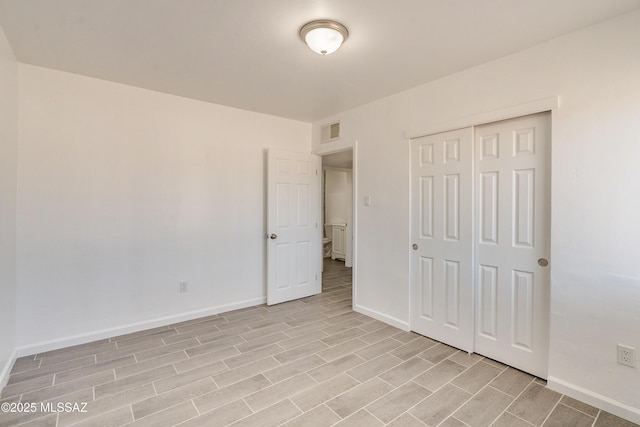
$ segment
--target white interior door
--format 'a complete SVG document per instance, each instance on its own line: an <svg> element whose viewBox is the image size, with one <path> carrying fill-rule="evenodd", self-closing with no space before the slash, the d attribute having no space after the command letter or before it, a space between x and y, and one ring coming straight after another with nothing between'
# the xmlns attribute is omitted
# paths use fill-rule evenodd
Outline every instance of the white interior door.
<svg viewBox="0 0 640 427"><path fill-rule="evenodd" d="M268 153L267 214L267 277L267 301L269 305L313 295L321 292L322 238L322 227L320 215L321 180L321 161L320 156L269 149Z"/></svg>
<svg viewBox="0 0 640 427"><path fill-rule="evenodd" d="M411 328L416 332L468 351L473 351L474 322L473 317L473 195L472 173L473 132L472 127L414 139L411 143L411 182L412 190L411 225L413 246L411 264Z"/></svg>
<svg viewBox="0 0 640 427"><path fill-rule="evenodd" d="M477 319L475 347L477 352L543 378L547 376L549 320L549 286L550 214L550 113L543 113L476 127L475 135L477 231L476 246Z"/></svg>

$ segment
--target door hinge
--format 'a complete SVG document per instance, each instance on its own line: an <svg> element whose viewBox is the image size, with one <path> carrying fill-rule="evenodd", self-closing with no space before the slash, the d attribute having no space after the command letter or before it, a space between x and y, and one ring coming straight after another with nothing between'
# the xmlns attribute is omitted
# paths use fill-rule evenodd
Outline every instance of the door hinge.
<svg viewBox="0 0 640 427"><path fill-rule="evenodd" d="M318 176L318 169L316 169L315 172L316 176Z"/></svg>

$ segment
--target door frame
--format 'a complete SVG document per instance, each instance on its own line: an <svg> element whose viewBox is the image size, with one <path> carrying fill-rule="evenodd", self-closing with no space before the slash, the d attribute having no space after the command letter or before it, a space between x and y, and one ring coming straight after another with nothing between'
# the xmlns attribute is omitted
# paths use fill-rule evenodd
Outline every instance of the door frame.
<svg viewBox="0 0 640 427"><path fill-rule="evenodd" d="M426 123L417 127L405 130L404 135L406 141L424 136L435 134L468 127L474 127L485 124L519 117L549 111L551 112L552 132L552 141L553 139L553 117L559 108L560 101L559 96L554 96L511 106L502 109L485 112L441 122Z"/></svg>
<svg viewBox="0 0 640 427"><path fill-rule="evenodd" d="M357 255L358 241L358 219L358 187L357 183L358 179L357 168L358 159L357 152L357 139L352 142L348 142L337 147L330 148L321 146L311 154L316 154L322 157L344 151L352 150L353 161L352 170L352 206L351 210L352 216L352 241L351 245L352 261L352 306L354 309L357 305L357 267L358 259Z"/></svg>
<svg viewBox="0 0 640 427"><path fill-rule="evenodd" d="M554 96L508 107L498 110L480 113L470 116L462 117L445 122L433 123L428 123L418 128L408 130L404 132L405 139L408 143L409 151L408 167L411 168L411 141L416 138L469 127L474 128L481 125L515 118L545 112L550 112L551 140L549 159L551 165L553 161L553 152L552 148L554 139L553 122L554 116L559 108L559 96ZM409 277L409 289L407 305L409 309L409 330L414 330L412 323L413 313L411 313L411 297L414 291L411 271ZM476 297L477 299L475 277L474 273L472 286L474 303L473 305L474 333L473 344L475 341ZM412 232L410 225L409 230L409 240L407 246L407 252L409 259L409 265L411 270L411 240ZM551 285L551 276L553 265L551 262L549 273L549 285ZM550 229L549 236L550 251L552 247L552 235ZM412 187L412 177L409 173L409 192ZM409 212L410 218L413 205L410 197ZM549 171L551 183L553 182L551 167ZM550 260L554 255L550 252ZM474 253L474 264L475 262L475 251Z"/></svg>

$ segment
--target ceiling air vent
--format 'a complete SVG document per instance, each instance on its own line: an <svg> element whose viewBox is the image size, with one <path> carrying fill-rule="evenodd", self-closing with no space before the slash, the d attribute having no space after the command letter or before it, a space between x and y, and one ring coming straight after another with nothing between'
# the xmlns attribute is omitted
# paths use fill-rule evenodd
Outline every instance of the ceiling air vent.
<svg viewBox="0 0 640 427"><path fill-rule="evenodd" d="M340 136L340 122L336 122L334 123L328 124L322 127L321 142L324 143L338 139Z"/></svg>

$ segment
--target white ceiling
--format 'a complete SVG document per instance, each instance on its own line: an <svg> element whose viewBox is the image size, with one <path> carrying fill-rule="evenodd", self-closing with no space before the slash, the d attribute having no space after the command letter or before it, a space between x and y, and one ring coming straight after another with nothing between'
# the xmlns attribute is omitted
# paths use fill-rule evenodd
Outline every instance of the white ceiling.
<svg viewBox="0 0 640 427"><path fill-rule="evenodd" d="M0 0L0 22L19 61L225 105L305 121L314 121L529 47L571 31L596 23L640 7L640 0L47 0ZM330 18L345 23L351 36L337 53L324 57L311 52L298 37L299 28L308 20Z"/></svg>

